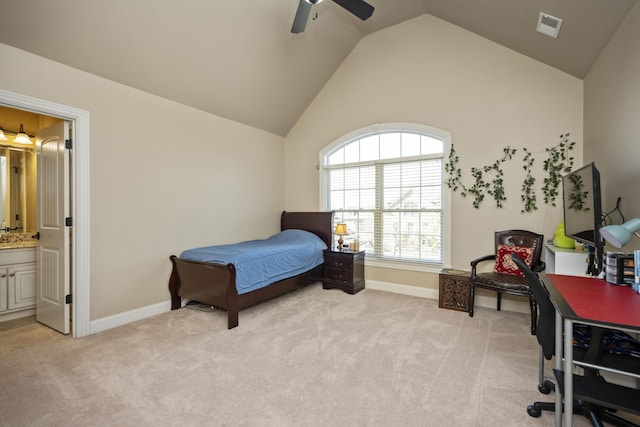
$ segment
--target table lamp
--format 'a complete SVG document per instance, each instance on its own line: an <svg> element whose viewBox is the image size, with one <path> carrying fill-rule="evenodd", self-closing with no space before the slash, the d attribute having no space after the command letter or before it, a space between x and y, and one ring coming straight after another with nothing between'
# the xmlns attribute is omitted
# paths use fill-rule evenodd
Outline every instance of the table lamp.
<svg viewBox="0 0 640 427"><path fill-rule="evenodd" d="M611 225L600 228L600 233L604 240L616 248L620 248L627 244L631 238L631 235L634 234L640 238L640 218L634 218L621 225Z"/></svg>
<svg viewBox="0 0 640 427"><path fill-rule="evenodd" d="M334 233L335 234L339 236L338 245L338 247L339 251L343 251L343 241L342 236L347 235L348 235L347 226L345 223L338 223L336 226Z"/></svg>

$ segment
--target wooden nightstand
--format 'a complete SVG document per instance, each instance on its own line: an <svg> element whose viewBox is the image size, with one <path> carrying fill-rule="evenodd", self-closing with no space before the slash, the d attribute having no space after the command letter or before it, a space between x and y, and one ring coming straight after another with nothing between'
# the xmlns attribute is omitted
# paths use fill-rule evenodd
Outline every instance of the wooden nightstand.
<svg viewBox="0 0 640 427"><path fill-rule="evenodd" d="M469 284L470 272L462 270L443 269L440 274L439 279L439 307L461 311L468 312L470 305L470 288Z"/></svg>
<svg viewBox="0 0 640 427"><path fill-rule="evenodd" d="M340 289L350 294L354 294L365 288L364 269L364 263L365 251L360 251L356 252L346 251L340 252L338 251L324 250L324 259L325 267L324 272L323 289L331 289L335 288Z"/></svg>

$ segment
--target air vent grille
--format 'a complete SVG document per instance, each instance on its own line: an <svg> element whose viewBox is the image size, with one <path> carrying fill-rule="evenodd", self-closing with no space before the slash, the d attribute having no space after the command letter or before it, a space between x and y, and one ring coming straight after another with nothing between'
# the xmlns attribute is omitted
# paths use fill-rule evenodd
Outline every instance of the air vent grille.
<svg viewBox="0 0 640 427"><path fill-rule="evenodd" d="M540 12L537 25L537 31L548 36L553 38L557 38L562 23L562 19L557 18L553 16Z"/></svg>

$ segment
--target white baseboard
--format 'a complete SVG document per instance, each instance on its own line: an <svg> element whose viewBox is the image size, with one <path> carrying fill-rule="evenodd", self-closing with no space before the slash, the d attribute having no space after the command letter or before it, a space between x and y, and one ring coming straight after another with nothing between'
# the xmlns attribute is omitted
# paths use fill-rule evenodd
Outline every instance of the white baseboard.
<svg viewBox="0 0 640 427"><path fill-rule="evenodd" d="M170 311L171 304L169 300L164 302L94 320L90 322L90 334L96 333L120 326L149 317ZM427 288L370 280L366 280L366 289L378 290L412 296L437 300L439 295L438 289ZM529 313L529 307L527 302L524 302L502 299L502 310L524 313ZM478 295L475 302L476 307L496 308L496 298Z"/></svg>
<svg viewBox="0 0 640 427"><path fill-rule="evenodd" d="M170 311L171 307L171 303L169 300L164 302L121 313L99 319L93 320L90 323L90 334L96 333L120 326Z"/></svg>
<svg viewBox="0 0 640 427"><path fill-rule="evenodd" d="M35 315L36 311L35 312L35 308L31 309L27 309L0 315L0 322L8 321L30 316Z"/></svg>
<svg viewBox="0 0 640 427"><path fill-rule="evenodd" d="M379 290L389 292L438 300L440 292L436 289L397 284L372 280L366 280L366 289ZM523 313L527 314L530 313L528 301L516 301L503 298L501 305L501 310ZM496 298L480 295L476 295L475 300L475 307L496 308Z"/></svg>
<svg viewBox="0 0 640 427"><path fill-rule="evenodd" d="M437 289L425 288L414 286L397 284L388 282L384 282L372 280L366 280L365 287L368 289L377 290L424 298L434 299L438 299L438 295L439 293Z"/></svg>

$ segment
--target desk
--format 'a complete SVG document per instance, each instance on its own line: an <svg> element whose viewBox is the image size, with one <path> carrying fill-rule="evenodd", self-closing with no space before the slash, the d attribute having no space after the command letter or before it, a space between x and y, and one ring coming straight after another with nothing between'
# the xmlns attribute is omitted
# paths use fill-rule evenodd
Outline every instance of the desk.
<svg viewBox="0 0 640 427"><path fill-rule="evenodd" d="M542 282L550 294L550 298L556 310L556 355L564 354L564 366L562 366L562 357L556 356L556 369L564 369L564 392L565 398L564 419L567 426L572 426L573 404L573 354L572 337L569 333L563 343L562 325L565 331L573 331L573 321L581 323L634 332L640 332L640 296L632 291L629 287L612 285L601 279L587 277L569 276L550 274L539 274ZM556 426L562 425L562 411L556 411ZM562 398L560 393L556 393L556 407L561 408Z"/></svg>

